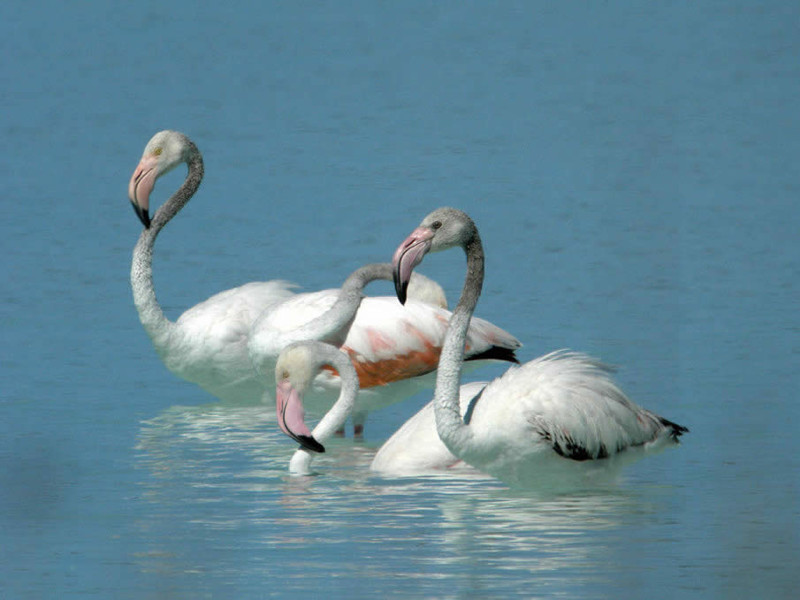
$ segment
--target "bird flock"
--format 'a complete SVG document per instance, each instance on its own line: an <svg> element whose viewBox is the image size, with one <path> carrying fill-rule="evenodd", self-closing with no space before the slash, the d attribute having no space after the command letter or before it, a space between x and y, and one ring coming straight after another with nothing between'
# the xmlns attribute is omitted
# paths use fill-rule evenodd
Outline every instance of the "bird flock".
<svg viewBox="0 0 800 600"><path fill-rule="evenodd" d="M449 207L435 209L398 245L390 263L368 263L347 276L340 288L297 294L295 285L285 280L254 282L220 292L184 312L175 322L166 317L156 297L152 272L153 250L157 235L197 192L204 174L203 156L190 138L176 131L160 131L148 143L129 183L128 196L144 228L134 249L131 272L132 296L144 329L168 370L227 402L258 402L274 407L279 428L300 445L288 461L290 474L311 475L314 456L325 451L324 442L334 435L342 435L349 420L355 437L363 436L367 415L434 385L433 399L399 428L377 451L369 468L377 472L400 476L467 469L490 475L510 485L528 486L557 478L585 480L598 472L612 472L641 456L678 443L688 429L634 404L614 382L607 366L580 352L558 350L520 365L515 354L522 345L512 334L474 315L484 279L484 252L477 226L465 212ZM467 259L463 289L454 310L450 313L442 287L414 270L428 254L461 247ZM189 168L183 184L151 216L150 197L158 178L182 164ZM511 367L494 381L461 383L462 372L489 361L507 361ZM364 289L372 280L394 281L396 297L365 296ZM306 412L321 417L312 431L306 423Z"/></svg>

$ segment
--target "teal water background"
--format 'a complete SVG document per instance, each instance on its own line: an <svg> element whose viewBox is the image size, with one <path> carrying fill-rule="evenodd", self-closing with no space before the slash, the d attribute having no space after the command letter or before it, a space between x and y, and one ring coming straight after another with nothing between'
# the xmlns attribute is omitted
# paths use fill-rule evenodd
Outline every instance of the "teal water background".
<svg viewBox="0 0 800 600"><path fill-rule="evenodd" d="M2 291L0 302L0 585L6 598L186 598L331 597L791 598L800 584L800 465L795 447L800 419L800 260L797 158L800 152L800 6L789 2L700 2L685 4L470 2L114 3L11 2L0 6L0 144ZM469 211L480 227L487 253L487 278L478 312L523 339L523 360L563 347L587 351L619 367L618 380L635 401L692 429L681 447L633 465L615 489L560 496L516 492L485 478L386 479L366 471L375 448L430 397L424 394L370 417L365 443L337 442L313 479L290 479L285 469L294 447L259 407L227 407L166 371L139 324L129 290L130 256L140 228L126 198L127 182L149 137L165 127L188 133L204 153L207 177L189 207L164 231L156 246L155 277L159 298L172 318L217 291L255 280L285 278L309 290L337 286L358 264L390 258L395 247L429 210L447 204ZM426 259L424 272L441 281L454 301L463 275L463 258L451 252ZM159 181L154 198L161 202L182 180L178 171ZM477 379L501 372L494 366L471 375Z"/></svg>

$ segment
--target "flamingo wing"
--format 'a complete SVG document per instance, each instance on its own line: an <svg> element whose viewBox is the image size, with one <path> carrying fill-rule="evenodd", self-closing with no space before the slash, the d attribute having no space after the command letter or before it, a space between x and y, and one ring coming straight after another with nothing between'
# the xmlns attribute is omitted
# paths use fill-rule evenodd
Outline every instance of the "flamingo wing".
<svg viewBox="0 0 800 600"><path fill-rule="evenodd" d="M473 423L492 423L494 427L488 438L507 438L504 443L512 444L520 454L548 447L558 455L577 461L607 458L630 448L668 441L675 442L686 429L670 422L632 403L611 379L609 368L583 354L559 350L512 369L488 385L474 409ZM497 426L500 422L509 425L500 433Z"/></svg>
<svg viewBox="0 0 800 600"><path fill-rule="evenodd" d="M293 296L293 284L277 280L264 282L253 282L234 288L220 292L184 312L177 321L181 329L193 336L199 336L224 342L236 341L248 334L251 326L261 312Z"/></svg>
<svg viewBox="0 0 800 600"><path fill-rule="evenodd" d="M432 372L436 369L451 313L447 310L409 299L404 306L391 297L368 297L363 300L341 349L349 353L358 373L361 387L366 388L382 385ZM482 358L490 355L493 348L502 348L513 357L513 350L521 346L519 341L508 333L486 321L474 318L467 337L467 361L471 357Z"/></svg>
<svg viewBox="0 0 800 600"><path fill-rule="evenodd" d="M284 301L274 305L258 319L257 327L261 330L279 333L289 333L305 325L331 308L338 298L339 290L334 288L313 292L307 292L294 295Z"/></svg>

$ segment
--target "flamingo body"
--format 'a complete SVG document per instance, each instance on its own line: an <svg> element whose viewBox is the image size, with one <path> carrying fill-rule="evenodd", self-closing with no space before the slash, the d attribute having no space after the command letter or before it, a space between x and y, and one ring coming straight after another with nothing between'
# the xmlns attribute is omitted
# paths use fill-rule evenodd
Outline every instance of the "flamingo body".
<svg viewBox="0 0 800 600"><path fill-rule="evenodd" d="M436 368L451 312L414 299L401 306L394 297L364 297L340 347L350 355L359 376L361 389L384 385L431 372ZM259 318L256 326L257 332L251 345L254 353L274 354L277 359L281 336L288 334L327 312L337 300L339 289L330 289L317 292L296 295L283 302L276 303ZM468 336L465 359L469 360L489 352L494 348L501 347L511 350L519 348L519 342L505 331L480 318L474 318Z"/></svg>
<svg viewBox="0 0 800 600"><path fill-rule="evenodd" d="M388 475L410 476L445 470L472 468L451 453L440 439L436 427L433 402L429 402L403 424L378 450L371 464L371 470ZM472 400L485 388L488 382L480 381L461 385L459 392L460 411L462 415L466 413Z"/></svg>
<svg viewBox="0 0 800 600"><path fill-rule="evenodd" d="M337 345L350 357L359 379L360 393L353 410L354 422L361 426L367 413L403 399L431 385L451 313L444 308L412 299L403 306L393 297L366 297L360 300L348 328L325 333L306 331L307 339L317 339ZM340 297L341 289L331 289L307 294L298 294L284 302L274 306L258 318L249 342L250 354L259 373L272 373L279 354L296 331L302 331L305 326L329 312ZM512 335L485 320L476 318L468 333L465 359L470 361L497 356L513 361L513 351L521 345ZM337 372L329 368L322 371L315 379L305 398L305 406L312 413L321 414L329 408L341 382Z"/></svg>
<svg viewBox="0 0 800 600"><path fill-rule="evenodd" d="M157 350L168 369L177 376L194 383L220 399L239 402L250 402L260 399L264 390L264 384L254 371L249 358L247 343L252 324L262 311L293 296L293 284L282 281L251 282L216 294L184 312L176 321L176 330L167 346L157 346Z"/></svg>
<svg viewBox="0 0 800 600"><path fill-rule="evenodd" d="M459 385L466 332L481 291L484 273L483 247L475 224L464 212L444 207L429 214L397 249L393 258L396 291L401 302L405 301L409 277L427 253L462 246L467 256L467 272L461 297L450 321L439 364L433 403L437 434L452 454L478 469L512 484L530 484L549 474L578 474L577 465L608 465L641 455L640 450L655 450L674 443L687 429L633 404L613 382L607 369L587 355L564 351L549 354L508 371L488 384L463 412L459 402Z"/></svg>
<svg viewBox="0 0 800 600"><path fill-rule="evenodd" d="M471 441L459 455L462 459L504 481L519 483L536 480L546 470L569 470L579 463L616 462L624 462L676 443L685 429L631 402L612 380L608 369L587 355L568 351L557 351L515 367L489 383L465 420L473 433Z"/></svg>

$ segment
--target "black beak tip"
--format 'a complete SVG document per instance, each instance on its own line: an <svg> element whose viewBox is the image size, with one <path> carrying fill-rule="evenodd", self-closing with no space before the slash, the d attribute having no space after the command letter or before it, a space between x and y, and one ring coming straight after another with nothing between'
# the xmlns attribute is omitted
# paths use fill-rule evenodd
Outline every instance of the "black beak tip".
<svg viewBox="0 0 800 600"><path fill-rule="evenodd" d="M149 229L151 222L148 210L143 210L135 204L136 203L131 202L133 209L137 216L143 224L146 229Z"/></svg>
<svg viewBox="0 0 800 600"><path fill-rule="evenodd" d="M394 279L394 284L397 298L402 305L404 305L407 299L407 294L408 282L401 282L399 278L395 272Z"/></svg>
<svg viewBox="0 0 800 600"><path fill-rule="evenodd" d="M304 448L310 451L321 453L325 452L324 446L320 443L312 436L300 435L296 435L298 436L293 436L298 443Z"/></svg>

